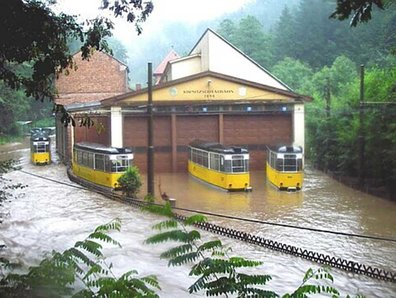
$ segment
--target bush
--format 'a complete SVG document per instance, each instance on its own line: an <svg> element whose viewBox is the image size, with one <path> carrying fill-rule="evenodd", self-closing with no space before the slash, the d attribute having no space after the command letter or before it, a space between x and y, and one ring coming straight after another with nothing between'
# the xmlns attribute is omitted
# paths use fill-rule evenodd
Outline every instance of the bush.
<svg viewBox="0 0 396 298"><path fill-rule="evenodd" d="M118 179L119 186L124 195L129 196L135 196L138 191L139 191L142 184L140 175L139 170L136 166L132 166L134 167L129 167L125 173Z"/></svg>

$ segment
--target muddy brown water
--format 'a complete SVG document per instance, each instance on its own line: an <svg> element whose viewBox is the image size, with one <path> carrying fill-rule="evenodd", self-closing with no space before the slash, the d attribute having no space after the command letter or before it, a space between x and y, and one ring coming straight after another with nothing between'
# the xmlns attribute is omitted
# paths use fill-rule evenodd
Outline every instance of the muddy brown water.
<svg viewBox="0 0 396 298"><path fill-rule="evenodd" d="M43 255L53 250L62 251L84 237L98 225L118 217L122 222L122 231L112 235L122 243L122 248L105 247L105 252L113 266L115 274L120 274L134 268L142 275L156 274L163 290L158 293L162 297L190 297L186 289L195 280L188 276L189 266L169 268L166 261L159 258L159 254L170 245L150 246L143 243L146 238L154 233L151 229L152 224L160 219L123 204L109 200L98 194L78 188L67 178L65 166L59 163L53 154L54 162L48 166L34 166L30 164L28 143L0 146L0 160L12 158L19 160L23 171L65 183L61 184L14 170L5 176L13 181L27 184L29 188L15 191L16 198L2 207L3 222L0 226L0 244L5 244L6 248L0 251L0 255L19 262L27 266L37 264ZM161 189L175 199L178 207L276 223L396 239L396 203L358 192L339 183L320 172L306 167L303 191L294 193L279 192L266 182L262 171L251 173L253 191L248 193L228 193L209 186L184 173L166 173L155 176L156 192L160 183ZM265 238L395 272L396 268L396 242L391 242L319 233L217 217L207 216L210 222L255 234ZM227 238L220 239L232 248L231 254L264 261L259 272L273 275L267 287L281 294L292 291L300 285L305 271L309 268L319 268L318 264L295 257ZM332 269L336 287L340 290L342 296L361 293L369 297L396 297L396 284L338 270ZM204 239L218 238L213 234L202 232ZM147 186L144 182L140 196L144 195ZM143 181L147 178L142 174Z"/></svg>

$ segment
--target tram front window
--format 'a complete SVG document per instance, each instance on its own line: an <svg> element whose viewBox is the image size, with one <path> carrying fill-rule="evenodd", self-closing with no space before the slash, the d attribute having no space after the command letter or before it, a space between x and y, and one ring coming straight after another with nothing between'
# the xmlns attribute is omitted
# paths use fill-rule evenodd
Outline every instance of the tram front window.
<svg viewBox="0 0 396 298"><path fill-rule="evenodd" d="M237 173L246 172L247 171L246 166L245 159L244 161L244 156L233 156L232 161L232 171L233 173Z"/></svg>
<svg viewBox="0 0 396 298"><path fill-rule="evenodd" d="M118 156L117 159L111 160L110 159L111 165L111 172L125 172L127 169L131 164L131 159L122 156Z"/></svg>

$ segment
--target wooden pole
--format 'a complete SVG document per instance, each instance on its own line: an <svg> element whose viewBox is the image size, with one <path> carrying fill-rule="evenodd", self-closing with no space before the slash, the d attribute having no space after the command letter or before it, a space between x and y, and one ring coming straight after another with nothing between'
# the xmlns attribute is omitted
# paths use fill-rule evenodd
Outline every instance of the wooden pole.
<svg viewBox="0 0 396 298"><path fill-rule="evenodd" d="M154 157L153 134L153 110L152 87L152 65L151 61L148 65L148 103L147 107L148 121L148 135L147 168L147 194L153 196L155 195L154 188Z"/></svg>

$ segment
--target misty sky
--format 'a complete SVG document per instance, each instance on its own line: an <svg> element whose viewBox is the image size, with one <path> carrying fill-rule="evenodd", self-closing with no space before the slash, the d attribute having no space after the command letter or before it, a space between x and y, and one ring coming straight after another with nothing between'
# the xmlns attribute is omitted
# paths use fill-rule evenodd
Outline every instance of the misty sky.
<svg viewBox="0 0 396 298"><path fill-rule="evenodd" d="M225 14L230 13L239 9L247 3L257 1L255 0L152 0L154 4L154 10L142 28L146 34L156 33L161 30L162 26L176 21L191 24L220 17ZM59 10L72 15L80 15L82 19L93 18L99 15L104 15L108 16L109 12L104 12L97 9L100 6L101 0L58 0L57 6ZM124 41L129 40L137 36L135 32L133 32L133 28L123 20L116 19L115 24L114 36Z"/></svg>

